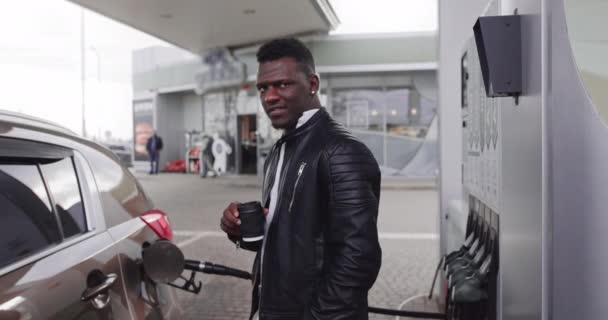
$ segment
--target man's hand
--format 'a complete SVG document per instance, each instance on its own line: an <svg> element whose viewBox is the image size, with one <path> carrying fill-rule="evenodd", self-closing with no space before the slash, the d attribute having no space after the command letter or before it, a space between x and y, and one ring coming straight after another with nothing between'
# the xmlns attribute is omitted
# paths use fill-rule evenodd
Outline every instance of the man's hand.
<svg viewBox="0 0 608 320"><path fill-rule="evenodd" d="M239 202L233 202L224 210L220 225L222 230L227 233L228 236L235 237L241 237L240 231L240 227L241 221L239 218L238 206ZM267 208L263 208L263 212L264 216L267 216L269 211Z"/></svg>
<svg viewBox="0 0 608 320"><path fill-rule="evenodd" d="M241 222L239 218L238 206L239 202L231 202L228 206L223 212L223 216L222 216L220 225L222 230L227 233L228 236L233 237L241 237L240 231L240 227Z"/></svg>

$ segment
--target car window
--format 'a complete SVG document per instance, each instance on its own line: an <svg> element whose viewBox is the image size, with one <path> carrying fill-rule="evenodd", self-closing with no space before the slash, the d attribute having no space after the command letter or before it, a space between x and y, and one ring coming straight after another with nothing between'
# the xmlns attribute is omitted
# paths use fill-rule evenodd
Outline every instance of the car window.
<svg viewBox="0 0 608 320"><path fill-rule="evenodd" d="M2 211L2 223L0 223L0 268L20 259L45 249L54 243L61 241L60 231L54 214L51 210L50 202L41 176L36 164L0 164L0 207Z"/></svg>
<svg viewBox="0 0 608 320"><path fill-rule="evenodd" d="M53 201L55 205L55 209L59 217L65 238L86 232L86 222L84 209L79 185L76 174L72 158L70 157L55 162L39 164Z"/></svg>

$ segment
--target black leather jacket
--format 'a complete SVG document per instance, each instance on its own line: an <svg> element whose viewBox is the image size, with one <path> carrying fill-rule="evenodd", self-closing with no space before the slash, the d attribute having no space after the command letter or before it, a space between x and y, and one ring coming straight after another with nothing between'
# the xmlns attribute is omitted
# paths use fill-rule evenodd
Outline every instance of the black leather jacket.
<svg viewBox="0 0 608 320"><path fill-rule="evenodd" d="M260 320L317 319L368 319L367 306L367 293L375 281L381 265L381 250L378 239L377 220L380 191L380 172L377 162L367 147L354 137L322 108L302 126L281 138L274 146L265 164L265 176L263 198L267 208L282 143L287 142L279 187L279 195L273 220L268 230L263 257L263 273L260 278L259 266L260 252L256 257L253 270L254 282L252 314L258 309Z"/></svg>

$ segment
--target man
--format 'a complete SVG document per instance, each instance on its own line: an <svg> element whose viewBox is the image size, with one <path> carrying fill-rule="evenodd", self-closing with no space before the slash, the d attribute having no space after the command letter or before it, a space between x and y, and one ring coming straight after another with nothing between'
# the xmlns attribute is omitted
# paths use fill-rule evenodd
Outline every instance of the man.
<svg viewBox="0 0 608 320"><path fill-rule="evenodd" d="M277 39L264 44L257 53L259 65L257 85L263 107L273 126L284 131L284 135L274 146L264 166L263 204L266 217L266 232L263 244L256 256L253 269L254 284L252 304L252 319L367 319L367 295L377 276L382 261L376 225L379 199L380 173L378 165L370 151L340 125L322 108L318 96L319 82L311 52L297 39ZM220 226L237 245L246 248L240 238L237 203L233 202L224 210Z"/></svg>
<svg viewBox="0 0 608 320"><path fill-rule="evenodd" d="M159 170L158 165L159 167L159 154L163 147L163 142L161 137L157 135L157 131L154 131L154 134L147 140L146 147L150 160L150 170L149 174L158 174Z"/></svg>
<svg viewBox="0 0 608 320"><path fill-rule="evenodd" d="M201 164L200 171L201 177L217 177L217 171L216 173L213 166L215 159L213 155L212 148L214 140L212 136L205 135L204 143L204 147L202 153L203 163Z"/></svg>

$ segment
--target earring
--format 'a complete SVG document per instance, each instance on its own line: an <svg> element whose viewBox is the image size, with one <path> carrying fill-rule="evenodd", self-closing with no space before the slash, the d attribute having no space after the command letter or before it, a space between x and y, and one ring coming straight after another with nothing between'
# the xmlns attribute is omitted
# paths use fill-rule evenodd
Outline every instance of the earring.
<svg viewBox="0 0 608 320"><path fill-rule="evenodd" d="M311 91L311 95L315 95L316 92L315 91Z"/></svg>

